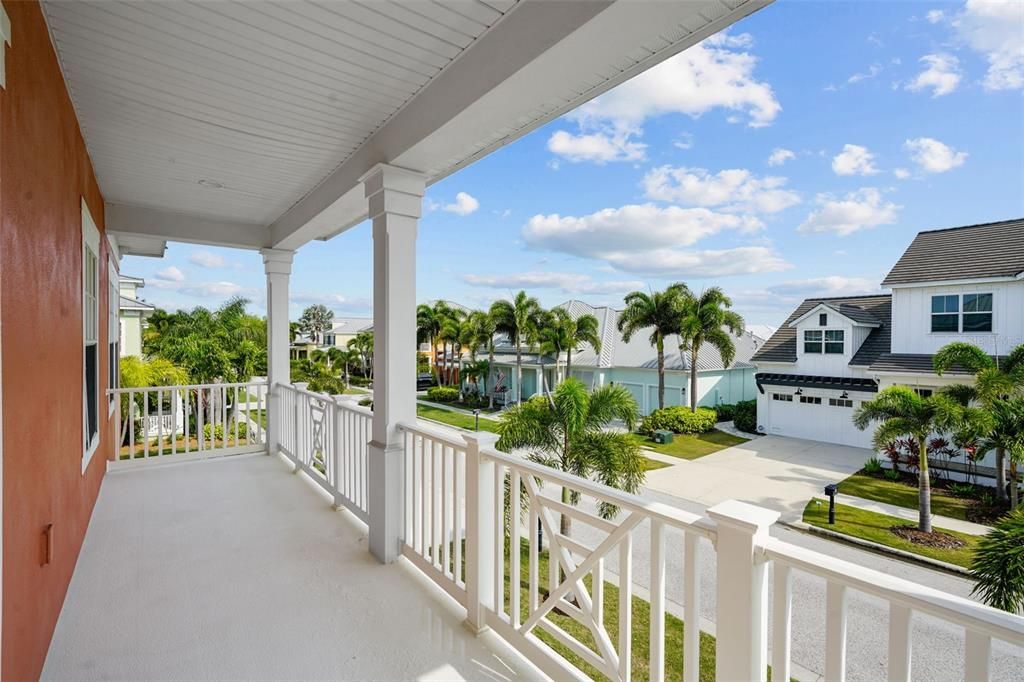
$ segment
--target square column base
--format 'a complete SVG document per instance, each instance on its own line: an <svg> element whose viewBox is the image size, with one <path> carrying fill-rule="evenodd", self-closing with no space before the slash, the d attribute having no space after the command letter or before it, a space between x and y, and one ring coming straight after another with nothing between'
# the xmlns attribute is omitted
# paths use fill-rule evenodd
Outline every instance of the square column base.
<svg viewBox="0 0 1024 682"><path fill-rule="evenodd" d="M384 564L392 563L401 555L403 502L402 498L404 475L404 448L402 443L386 444L373 440L369 442L368 486L369 546L371 554Z"/></svg>

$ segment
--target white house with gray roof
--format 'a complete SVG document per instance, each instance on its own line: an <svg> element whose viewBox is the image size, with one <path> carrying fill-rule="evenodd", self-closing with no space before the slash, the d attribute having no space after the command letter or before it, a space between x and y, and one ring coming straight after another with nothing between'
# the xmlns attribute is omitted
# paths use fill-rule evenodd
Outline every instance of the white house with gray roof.
<svg viewBox="0 0 1024 682"><path fill-rule="evenodd" d="M657 408L658 375L656 349L649 343L649 334L642 331L626 342L617 328L619 311L605 306L595 307L578 300L571 300L558 307L565 308L573 318L589 313L597 318L602 342L599 354L587 346L572 355L571 375L592 387L613 384L625 386L632 392L644 415ZM750 361L754 353L765 340L748 333L734 339L737 357L729 367L725 367L717 350L705 343L698 355L698 382L699 404L708 406L755 398L754 366ZM665 406L689 404L688 394L690 365L690 355L679 351L680 339L674 335L665 340ZM523 352L523 399L542 391L545 382L550 389L563 377L565 369L565 352L558 358ZM515 349L506 342L497 346L494 367L499 387L504 387L509 400L516 394L515 383L516 376Z"/></svg>
<svg viewBox="0 0 1024 682"><path fill-rule="evenodd" d="M142 333L146 325L146 320L155 310L154 306L138 299L138 290L146 285L142 278L121 275L118 283L119 295L119 340L118 349L120 357L135 356L142 357Z"/></svg>
<svg viewBox="0 0 1024 682"><path fill-rule="evenodd" d="M927 394L947 385L972 380L962 369L954 368L940 377L933 371L933 354L942 347L954 341L973 343L997 358L1024 342L1024 219L920 232L881 284L892 292L871 296L807 299L755 355L759 429L766 433L862 447L871 447L872 432L855 429L851 419L854 408L883 388L899 383Z"/></svg>

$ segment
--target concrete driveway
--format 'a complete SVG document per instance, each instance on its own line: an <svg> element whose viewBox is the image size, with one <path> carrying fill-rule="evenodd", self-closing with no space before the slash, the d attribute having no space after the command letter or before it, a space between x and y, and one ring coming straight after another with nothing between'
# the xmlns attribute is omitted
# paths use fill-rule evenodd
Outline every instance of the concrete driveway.
<svg viewBox="0 0 1024 682"><path fill-rule="evenodd" d="M827 483L838 482L862 468L865 461L873 455L871 450L777 436L764 436L692 461L678 460L678 464L648 472L645 487L710 506L728 499L737 499L780 511L786 520L799 519L808 500L815 495L823 495L823 488ZM674 458L658 457L662 462Z"/></svg>

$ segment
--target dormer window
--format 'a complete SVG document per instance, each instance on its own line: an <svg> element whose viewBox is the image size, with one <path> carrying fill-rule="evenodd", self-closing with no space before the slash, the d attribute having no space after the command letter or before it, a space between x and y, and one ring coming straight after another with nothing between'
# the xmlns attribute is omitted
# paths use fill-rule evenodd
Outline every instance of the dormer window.
<svg viewBox="0 0 1024 682"><path fill-rule="evenodd" d="M825 354L844 354L844 330L827 330L824 332L825 338Z"/></svg>
<svg viewBox="0 0 1024 682"><path fill-rule="evenodd" d="M845 334L843 330L804 330L804 353L809 354L844 354L844 348Z"/></svg>

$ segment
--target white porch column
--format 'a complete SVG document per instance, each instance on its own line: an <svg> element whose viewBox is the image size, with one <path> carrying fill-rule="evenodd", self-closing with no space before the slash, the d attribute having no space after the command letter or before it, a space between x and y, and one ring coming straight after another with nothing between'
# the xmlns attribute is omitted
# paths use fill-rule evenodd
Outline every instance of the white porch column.
<svg viewBox="0 0 1024 682"><path fill-rule="evenodd" d="M267 284L267 338L268 344L267 441L268 454L277 454L280 437L281 419L280 408L280 393L275 384L286 384L290 382L289 341L289 305L288 296L289 280L294 251L265 248L261 250L264 262Z"/></svg>
<svg viewBox="0 0 1024 682"><path fill-rule="evenodd" d="M368 499L370 552L382 563L392 563L399 555L402 506L403 440L397 428L399 421L415 422L416 416L416 286L415 253L417 225L425 189L425 177L413 171L379 164L362 178L371 219L374 245L373 296L374 301L373 412L372 440L369 445Z"/></svg>

